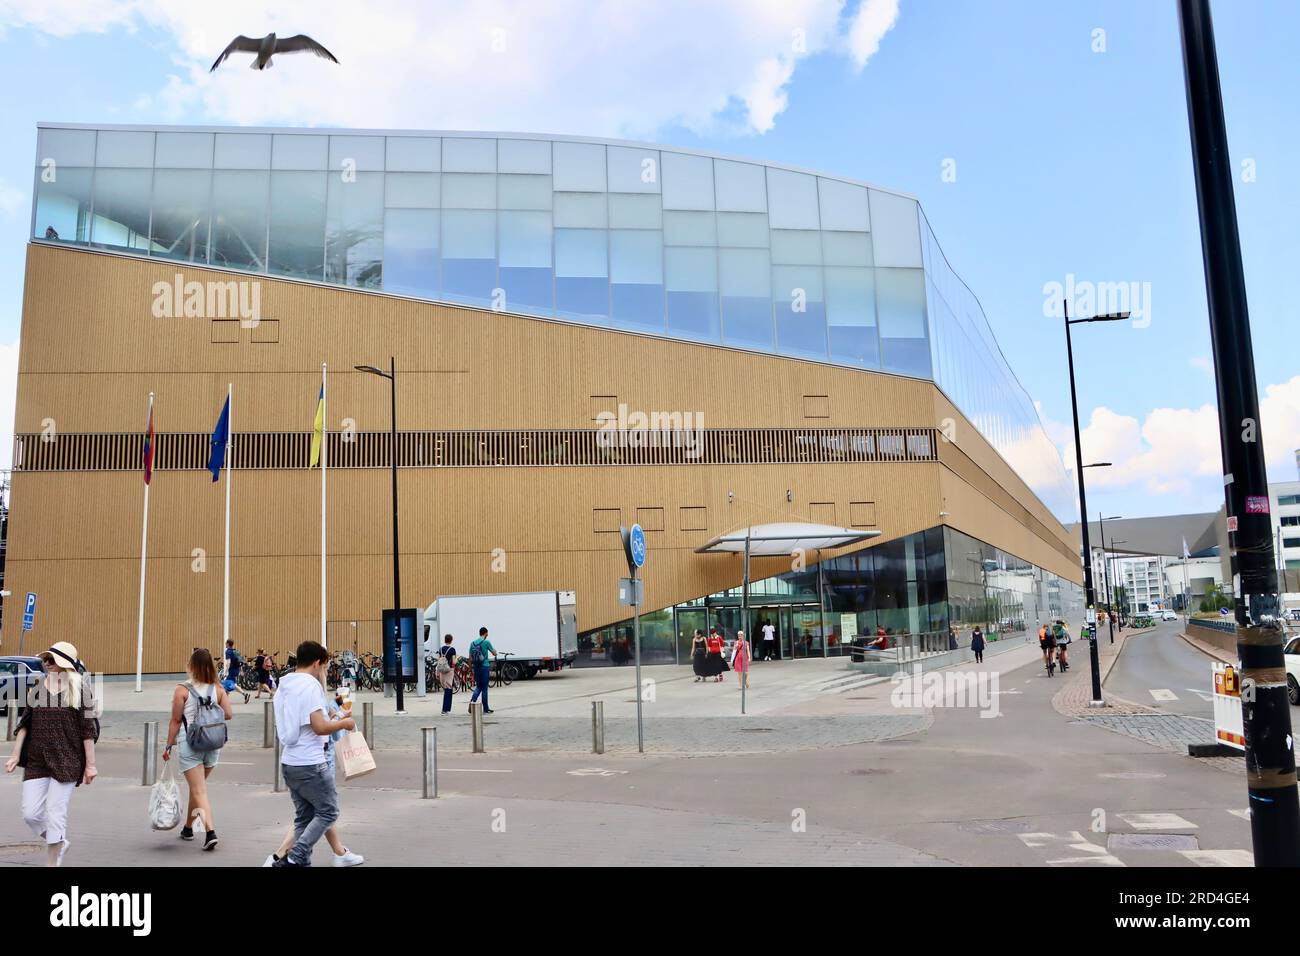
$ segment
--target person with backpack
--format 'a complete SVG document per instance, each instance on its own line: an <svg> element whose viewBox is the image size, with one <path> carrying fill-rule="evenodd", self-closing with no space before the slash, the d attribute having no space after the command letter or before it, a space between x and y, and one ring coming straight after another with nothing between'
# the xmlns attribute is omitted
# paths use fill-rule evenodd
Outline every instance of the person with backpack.
<svg viewBox="0 0 1300 956"><path fill-rule="evenodd" d="M179 767L187 782L189 797L185 821L180 833L181 840L193 841L195 822L201 820L205 831L203 850L210 851L216 848L218 839L206 782L219 760L220 752L228 737L226 722L234 718L229 697L224 687L217 682L215 665L209 650L199 647L193 652L188 665L189 680L177 685L174 691L167 742L162 755L166 762L179 741Z"/></svg>
<svg viewBox="0 0 1300 956"><path fill-rule="evenodd" d="M454 684L454 675L457 653L453 645L453 635L447 634L444 638L444 645L438 651L438 660L434 671L443 690L443 698L441 714L446 715L451 713Z"/></svg>
<svg viewBox="0 0 1300 956"><path fill-rule="evenodd" d="M970 648L974 655L977 663L983 663L983 654L985 646L985 639L982 631L977 624L972 632Z"/></svg>
<svg viewBox="0 0 1300 956"><path fill-rule="evenodd" d="M7 774L23 766L22 813L25 823L46 843L46 866L60 867L70 844L66 834L70 796L81 783L91 784L98 774L95 764L95 746L100 732L96 705L83 678L85 669L73 644L58 641L39 657L46 671L43 680L28 689L25 710L19 723L13 752L4 765Z"/></svg>
<svg viewBox="0 0 1300 956"><path fill-rule="evenodd" d="M327 716L329 710L324 688L324 675L330 654L319 642L305 641L298 646L295 656L295 671L284 676L274 702L276 729L281 745L281 771L295 807L294 843L286 856L271 860L270 865L276 868L310 867L315 845L340 816L334 769L330 761L331 735L339 731L355 731L357 722L346 712L335 720Z"/></svg>
<svg viewBox="0 0 1300 956"><path fill-rule="evenodd" d="M495 659L497 653L488 638L488 627L480 627L478 638L470 643L469 655L475 678L475 688L470 701L471 706L482 695L484 714L493 713L488 704L488 688L490 677L490 664L489 655Z"/></svg>
<svg viewBox="0 0 1300 956"><path fill-rule="evenodd" d="M242 693L245 703L249 702L250 696L247 691L243 691L238 687L238 682L242 669L245 665L244 660L235 647L233 639L227 639L224 655L225 665L225 674L222 685L228 694Z"/></svg>

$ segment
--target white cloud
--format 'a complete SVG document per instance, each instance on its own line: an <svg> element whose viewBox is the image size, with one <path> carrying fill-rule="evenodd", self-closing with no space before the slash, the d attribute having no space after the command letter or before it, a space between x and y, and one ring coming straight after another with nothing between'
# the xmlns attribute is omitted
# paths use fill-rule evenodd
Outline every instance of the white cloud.
<svg viewBox="0 0 1300 956"><path fill-rule="evenodd" d="M1188 363L1190 367L1197 369L1213 377L1214 373L1212 362L1206 357L1202 355L1198 355L1190 358Z"/></svg>
<svg viewBox="0 0 1300 956"><path fill-rule="evenodd" d="M744 131L765 133L787 105L786 89L801 57L828 52L847 53L861 69L898 16L897 0L866 0L847 18L844 0L666 0L653 4L567 0L530 4L497 0L450 0L436 4L412 0L362 6L350 0L280 3L270 12L255 0L228 0L220 4L180 4L149 0L80 6L67 0L0 0L0 27L27 26L57 36L145 26L173 38L175 71L145 105L179 119L197 110L214 120L239 123L510 130L646 137L675 123L700 132L739 122ZM248 55L235 56L213 75L207 68L234 35L309 33L339 57L339 66L310 56L284 57L262 74L247 69Z"/></svg>
<svg viewBox="0 0 1300 956"><path fill-rule="evenodd" d="M12 462L12 458L19 348L19 344L17 340L9 344L0 344L0 469L10 469Z"/></svg>

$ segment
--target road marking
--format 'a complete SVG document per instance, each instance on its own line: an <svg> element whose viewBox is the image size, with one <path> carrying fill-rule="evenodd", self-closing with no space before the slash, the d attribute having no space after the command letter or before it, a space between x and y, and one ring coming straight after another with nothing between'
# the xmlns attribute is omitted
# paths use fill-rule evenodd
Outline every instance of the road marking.
<svg viewBox="0 0 1300 956"><path fill-rule="evenodd" d="M1227 812L1244 820L1250 821L1251 810L1247 808L1245 809L1229 809Z"/></svg>
<svg viewBox="0 0 1300 956"><path fill-rule="evenodd" d="M1210 692L1195 688L1187 688L1188 691L1193 693L1200 697L1204 702L1213 702L1213 694Z"/></svg>
<svg viewBox="0 0 1300 956"><path fill-rule="evenodd" d="M611 770L600 768L583 768L566 771L566 775L583 776L610 776L628 774L627 770Z"/></svg>
<svg viewBox="0 0 1300 956"><path fill-rule="evenodd" d="M1106 847L1090 843L1078 830L1059 834L1040 832L1018 835L1027 847L1037 849L1068 850L1087 855L1083 855L1050 859L1044 861L1050 866L1126 866L1123 862L1108 852Z"/></svg>
<svg viewBox="0 0 1300 956"><path fill-rule="evenodd" d="M1179 699L1171 690L1165 689L1150 689L1149 692L1155 701L1175 701Z"/></svg>
<svg viewBox="0 0 1300 956"><path fill-rule="evenodd" d="M481 773L510 773L514 770L506 769L467 768L453 768L439 767L437 772L458 772Z"/></svg>
<svg viewBox="0 0 1300 956"><path fill-rule="evenodd" d="M1193 850L1179 851L1181 855L1199 867L1251 867L1255 864L1251 851L1240 849L1224 849L1222 850Z"/></svg>
<svg viewBox="0 0 1300 956"><path fill-rule="evenodd" d="M1130 826L1137 830L1170 830L1199 829L1196 825L1173 813L1119 813L1119 818Z"/></svg>

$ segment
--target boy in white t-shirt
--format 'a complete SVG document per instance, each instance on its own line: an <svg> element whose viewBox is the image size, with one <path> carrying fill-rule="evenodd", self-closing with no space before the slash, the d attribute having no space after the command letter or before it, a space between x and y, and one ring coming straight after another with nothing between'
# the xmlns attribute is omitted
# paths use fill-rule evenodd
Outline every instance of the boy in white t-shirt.
<svg viewBox="0 0 1300 956"><path fill-rule="evenodd" d="M274 867L310 867L313 847L339 816L338 798L332 766L327 758L327 750L331 745L329 735L341 730L355 731L355 720L346 714L337 720L329 719L322 678L329 656L323 646L311 640L299 645L296 652L297 670L282 679L274 701L277 734L280 740L282 772L295 806L294 843L287 856L272 863Z"/></svg>
<svg viewBox="0 0 1300 956"><path fill-rule="evenodd" d="M775 628L769 621L764 624L761 629L763 637L763 660L773 660L775 651Z"/></svg>

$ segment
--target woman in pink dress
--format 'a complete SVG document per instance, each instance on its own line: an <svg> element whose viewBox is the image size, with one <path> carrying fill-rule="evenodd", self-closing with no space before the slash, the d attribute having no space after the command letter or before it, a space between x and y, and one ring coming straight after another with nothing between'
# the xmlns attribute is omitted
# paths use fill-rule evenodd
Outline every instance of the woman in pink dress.
<svg viewBox="0 0 1300 956"><path fill-rule="evenodd" d="M739 681L744 688L748 688L749 663L751 658L749 642L743 631L738 631L731 658L731 667L737 673Z"/></svg>

